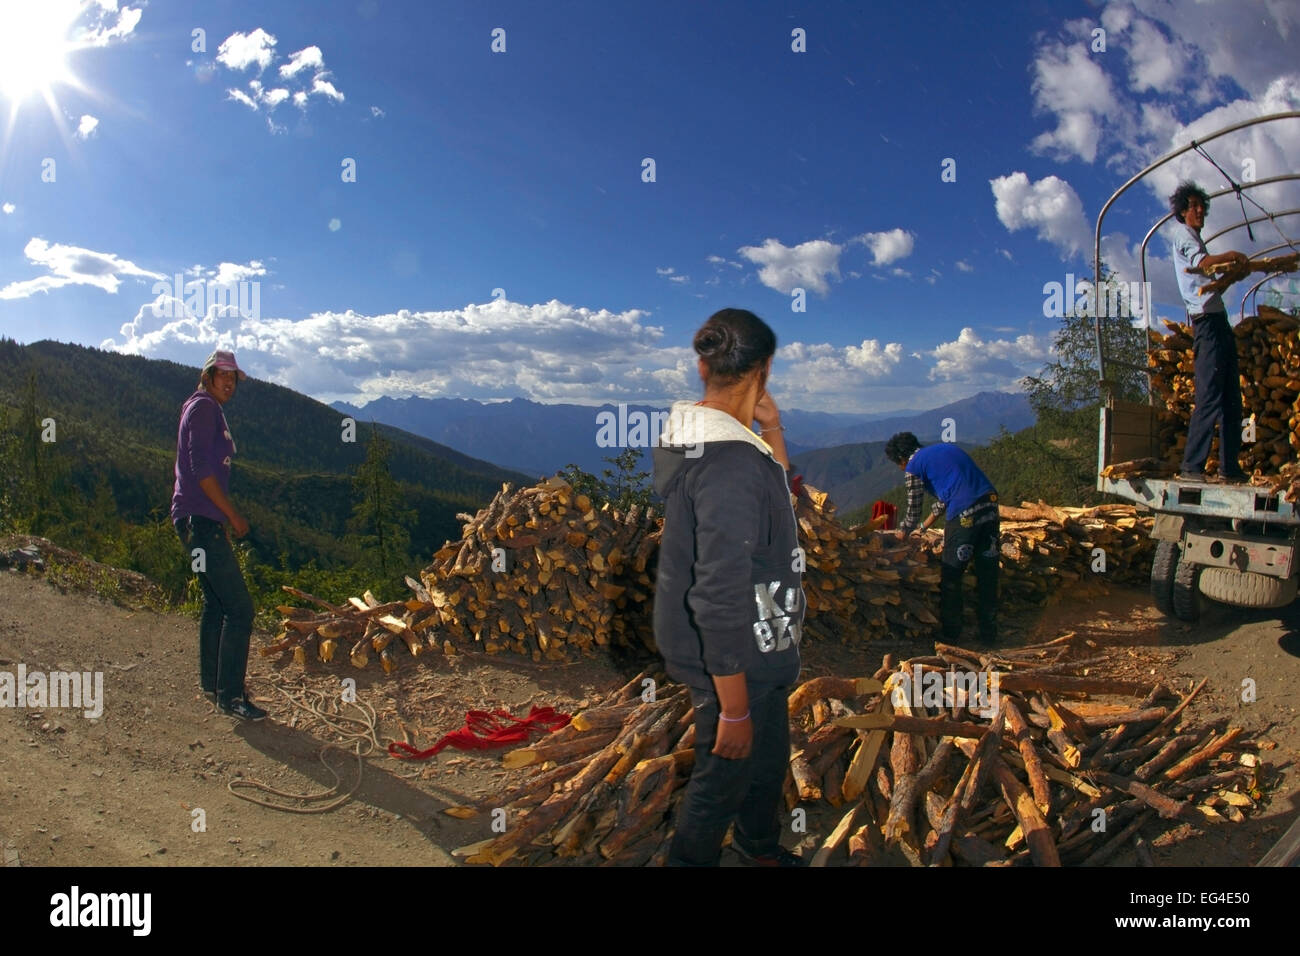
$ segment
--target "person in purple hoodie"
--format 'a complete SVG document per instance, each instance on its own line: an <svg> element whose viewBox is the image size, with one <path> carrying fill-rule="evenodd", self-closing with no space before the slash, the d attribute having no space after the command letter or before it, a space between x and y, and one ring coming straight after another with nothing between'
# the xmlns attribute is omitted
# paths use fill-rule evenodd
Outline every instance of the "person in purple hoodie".
<svg viewBox="0 0 1300 956"><path fill-rule="evenodd" d="M267 713L249 701L244 686L254 607L227 534L226 521L238 538L248 534L249 524L229 498L229 480L232 461L236 448L222 408L235 394L237 382L247 378L230 351L216 350L206 360L198 387L181 408L171 518L199 578L204 598L199 630L199 666L202 691L224 713L244 720L263 720Z"/></svg>

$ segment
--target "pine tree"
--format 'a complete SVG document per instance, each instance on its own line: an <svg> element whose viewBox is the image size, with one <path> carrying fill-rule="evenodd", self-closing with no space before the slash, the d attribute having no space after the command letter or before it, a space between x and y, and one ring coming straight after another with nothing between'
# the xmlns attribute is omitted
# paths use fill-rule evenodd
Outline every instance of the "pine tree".
<svg viewBox="0 0 1300 956"><path fill-rule="evenodd" d="M361 498L354 507L349 525L357 544L371 558L372 566L386 580L401 573L410 562L410 527L416 520L415 510L401 508L402 498L399 485L391 476L389 465L391 446L373 423L364 459L354 475L352 485Z"/></svg>

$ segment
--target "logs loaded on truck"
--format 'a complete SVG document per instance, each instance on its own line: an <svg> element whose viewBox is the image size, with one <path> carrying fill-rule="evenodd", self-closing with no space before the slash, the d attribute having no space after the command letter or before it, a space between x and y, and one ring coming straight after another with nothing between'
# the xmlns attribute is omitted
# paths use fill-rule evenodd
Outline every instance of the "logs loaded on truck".
<svg viewBox="0 0 1300 956"><path fill-rule="evenodd" d="M1165 321L1165 330L1148 329L1148 402L1121 401L1110 392L1114 368L1137 370L1107 354L1103 323L1130 320L1096 315L1099 373L1105 399L1100 417L1098 489L1154 512L1150 533L1155 542L1149 584L1155 605L1165 614L1194 622L1208 599L1238 607L1272 608L1285 606L1295 600L1300 571L1296 559L1300 538L1300 468L1296 465L1300 436L1300 320L1262 304L1254 316L1246 317L1234 328L1243 409L1241 467L1250 477L1239 483L1179 474L1195 397L1193 331L1190 323ZM1298 271L1300 254L1290 249L1277 256L1260 255L1242 263L1219 264L1199 271L1205 280L1197 289L1201 295L1220 293L1252 272L1264 274L1262 282ZM1300 114L1278 114L1250 119L1205 136L1156 160L1112 195L1098 219L1094 247L1099 264L1104 215L1122 193L1170 161L1217 138L1260 124L1298 119ZM1233 464L1221 469L1217 436L1205 470L1231 472ZM1144 279L1147 242L1172 214L1154 223L1141 248ZM1277 178L1300 180L1300 173Z"/></svg>

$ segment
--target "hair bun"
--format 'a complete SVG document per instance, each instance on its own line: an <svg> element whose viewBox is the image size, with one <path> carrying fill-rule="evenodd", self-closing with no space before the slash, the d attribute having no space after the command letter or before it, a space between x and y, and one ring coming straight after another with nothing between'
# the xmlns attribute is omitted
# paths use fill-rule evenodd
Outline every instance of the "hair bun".
<svg viewBox="0 0 1300 956"><path fill-rule="evenodd" d="M700 356L708 358L727 354L734 346L735 342L734 334L724 326L713 325L704 327L697 333L694 344L695 349Z"/></svg>

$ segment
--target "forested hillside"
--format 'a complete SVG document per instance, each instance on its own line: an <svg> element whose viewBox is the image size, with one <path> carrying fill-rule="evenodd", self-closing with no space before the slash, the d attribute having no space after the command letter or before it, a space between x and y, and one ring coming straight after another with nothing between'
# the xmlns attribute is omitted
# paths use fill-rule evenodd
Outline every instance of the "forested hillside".
<svg viewBox="0 0 1300 956"><path fill-rule="evenodd" d="M179 409L196 385L199 370L171 363L46 341L24 346L0 339L0 530L32 533L157 576L174 591L185 580L177 541L168 521ZM381 441L371 449L372 425L357 421L352 441L344 440L343 416L321 403L283 387L251 379L241 384L225 410L237 447L231 494L250 522L249 556L256 563L291 571L305 567L394 570L374 552L375 520L399 522L409 536L407 562L413 567L461 530L455 513L481 508L505 481L522 482L534 479L469 457L431 441L382 425L375 430ZM365 509L367 490L359 480L368 452L391 484L382 486L389 498Z"/></svg>

